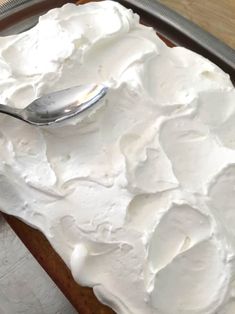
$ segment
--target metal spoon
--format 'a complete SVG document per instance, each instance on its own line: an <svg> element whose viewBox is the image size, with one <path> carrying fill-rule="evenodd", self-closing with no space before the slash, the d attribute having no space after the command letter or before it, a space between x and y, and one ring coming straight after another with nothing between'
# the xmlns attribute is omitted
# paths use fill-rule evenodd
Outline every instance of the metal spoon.
<svg viewBox="0 0 235 314"><path fill-rule="evenodd" d="M97 103L101 99L105 96L109 88L103 85L93 84L84 85L73 87L48 94L41 97L35 100L31 103L24 109L19 109L0 104L0 113L6 114L18 119L22 120L30 124L38 126L52 125L52 124L64 121L77 115L91 107Z"/></svg>

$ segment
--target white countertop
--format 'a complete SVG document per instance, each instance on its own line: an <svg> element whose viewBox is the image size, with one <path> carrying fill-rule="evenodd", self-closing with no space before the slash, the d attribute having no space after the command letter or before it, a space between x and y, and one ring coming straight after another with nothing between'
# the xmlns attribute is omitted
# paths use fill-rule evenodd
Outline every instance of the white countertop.
<svg viewBox="0 0 235 314"><path fill-rule="evenodd" d="M75 314L77 313L46 273L19 239L0 215L0 314Z"/></svg>

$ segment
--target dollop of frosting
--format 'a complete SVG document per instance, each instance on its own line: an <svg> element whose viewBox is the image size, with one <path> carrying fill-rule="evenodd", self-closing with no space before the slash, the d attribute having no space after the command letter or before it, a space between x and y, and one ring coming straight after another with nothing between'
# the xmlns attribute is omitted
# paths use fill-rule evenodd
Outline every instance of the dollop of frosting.
<svg viewBox="0 0 235 314"><path fill-rule="evenodd" d="M22 108L39 96L49 92L76 85L90 83L105 83L110 87L106 98L82 116L57 127L36 128L4 115L0 115L0 208L7 213L17 216L43 232L71 270L74 277L80 284L92 287L100 300L113 308L117 313L142 314L230 314L235 312L235 142L235 90L228 76L215 65L201 56L181 47L169 48L156 35L154 30L140 24L138 16L115 2L105 1L78 6L71 4L50 11L39 19L39 23L33 29L17 35L0 38L0 102L18 108Z"/></svg>

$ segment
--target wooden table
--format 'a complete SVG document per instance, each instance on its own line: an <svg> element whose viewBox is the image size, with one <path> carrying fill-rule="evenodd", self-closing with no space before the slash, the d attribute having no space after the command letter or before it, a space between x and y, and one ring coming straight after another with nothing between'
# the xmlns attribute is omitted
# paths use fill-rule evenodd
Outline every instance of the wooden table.
<svg viewBox="0 0 235 314"><path fill-rule="evenodd" d="M217 37L235 50L235 0L158 0L163 4L176 11L185 17L189 19Z"/></svg>
<svg viewBox="0 0 235 314"><path fill-rule="evenodd" d="M97 301L91 289L78 286L74 281L69 270L67 268L61 258L57 255L43 235L38 231L27 226L16 218L4 215L6 219L28 248L47 272L68 298L80 314L110 314L114 312ZM205 29L209 31L235 49L235 0L159 0L162 2L197 23Z"/></svg>

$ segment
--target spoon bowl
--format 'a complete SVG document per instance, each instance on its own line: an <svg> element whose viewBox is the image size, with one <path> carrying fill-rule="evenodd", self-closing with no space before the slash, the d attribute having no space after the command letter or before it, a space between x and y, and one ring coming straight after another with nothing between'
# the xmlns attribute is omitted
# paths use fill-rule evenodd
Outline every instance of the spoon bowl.
<svg viewBox="0 0 235 314"><path fill-rule="evenodd" d="M0 105L0 113L7 114L13 117L24 121L30 124L37 126L42 126L49 125L61 122L71 118L83 112L91 107L96 104L105 96L108 90L107 86L100 84L87 84L73 87L48 94L41 97L35 100L23 109L19 109L7 106L8 105Z"/></svg>

